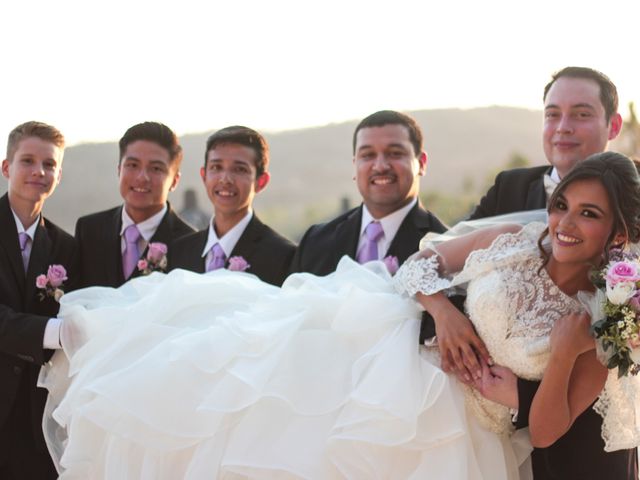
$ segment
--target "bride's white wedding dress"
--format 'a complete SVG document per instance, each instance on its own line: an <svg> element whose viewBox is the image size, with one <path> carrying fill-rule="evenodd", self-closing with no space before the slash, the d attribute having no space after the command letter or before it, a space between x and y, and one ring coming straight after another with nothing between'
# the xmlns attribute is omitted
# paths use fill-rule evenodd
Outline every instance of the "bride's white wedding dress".
<svg viewBox="0 0 640 480"><path fill-rule="evenodd" d="M92 288L64 295L61 307L64 349L42 370L41 381L51 392L44 426L50 449L63 478L155 479L246 478L371 479L375 478L484 479L516 479L518 467L530 452L526 440L512 434L509 410L485 400L440 371L435 353L417 345L421 312L413 300L396 292L382 261L361 266L344 257L335 273L323 278L301 273L290 277L280 290L248 274L219 270L203 276L180 270L136 279L118 289ZM576 308L577 301L562 294L545 274L536 275L540 261L535 244L543 225L530 225L517 234L500 236L489 249L473 253L454 283L468 283L468 307L477 328L495 360L527 378L540 378L548 353L548 335L554 319ZM433 259L410 262L397 273L396 282L404 291L435 291L452 285L434 275Z"/></svg>

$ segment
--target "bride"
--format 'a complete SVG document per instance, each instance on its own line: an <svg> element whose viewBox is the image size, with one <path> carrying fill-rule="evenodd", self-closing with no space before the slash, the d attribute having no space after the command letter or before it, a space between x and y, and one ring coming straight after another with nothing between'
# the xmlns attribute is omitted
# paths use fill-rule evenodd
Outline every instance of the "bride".
<svg viewBox="0 0 640 480"><path fill-rule="evenodd" d="M424 251L400 269L393 280L381 261L361 266L345 257L335 273L323 278L303 273L290 276L280 290L247 274L219 270L203 275L177 270L167 275L155 274L130 281L119 289L91 288L64 295L61 304L63 350L41 372L41 383L51 391L43 424L50 449L62 478L164 479L238 478L353 478L515 479L525 468L530 449L524 429L514 433L508 408L488 400L442 371L437 351L418 348L420 307L411 297L396 294L395 287L414 296L429 309L444 296L438 291L467 283L467 311L494 360L527 379L541 379L547 362L560 350L592 357L593 340L582 340L574 349L571 339L584 325L560 331L552 325L566 325L567 315L581 307L572 296L576 285L588 290L586 267L577 273L576 258L568 257L553 235L542 250L537 241L546 226L534 223L523 227L503 226L470 234ZM599 262L611 239L637 241L640 208L638 176L630 160L616 154L602 154L580 164L560 185L549 218L576 213L573 191L586 182L602 187L605 197L591 195L598 188L578 189L603 212L583 243L591 249L578 263ZM620 187L612 192L599 179L579 177L579 172L597 165L610 171ZM579 403L584 406L605 385L602 372ZM562 395L546 395L541 407L565 404ZM634 422L626 432L628 442L637 442L638 431ZM577 283L565 293L567 273L573 273ZM590 219L591 206L576 215ZM625 410L610 409L606 415L622 415ZM567 395L574 399L572 376ZM539 391L546 393L546 374ZM589 361L589 372L601 368Z"/></svg>

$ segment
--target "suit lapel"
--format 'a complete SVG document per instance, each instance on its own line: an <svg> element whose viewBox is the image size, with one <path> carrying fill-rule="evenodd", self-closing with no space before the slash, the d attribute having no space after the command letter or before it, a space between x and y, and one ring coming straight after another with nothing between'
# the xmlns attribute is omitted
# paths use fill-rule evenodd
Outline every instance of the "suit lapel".
<svg viewBox="0 0 640 480"><path fill-rule="evenodd" d="M172 210L169 205L167 210L154 234L148 243L155 242L162 242L168 246L172 238L173 220L173 214ZM143 253L143 257L146 253L146 249Z"/></svg>
<svg viewBox="0 0 640 480"><path fill-rule="evenodd" d="M429 214L420 208L419 204L416 204L409 212L401 224L385 256L392 255L397 257L400 265L412 254L418 250L420 239L429 232L432 226Z"/></svg>
<svg viewBox="0 0 640 480"><path fill-rule="evenodd" d="M362 214L362 205L353 211L335 230L334 249L334 265L337 265L341 257L345 254L355 260L356 256L361 224Z"/></svg>
<svg viewBox="0 0 640 480"><path fill-rule="evenodd" d="M546 194L544 186L543 176L541 176L532 182L529 186L529 190L527 196L525 207L526 210L531 210L543 208L546 208Z"/></svg>
<svg viewBox="0 0 640 480"><path fill-rule="evenodd" d="M36 285L35 281L37 276L41 274L46 274L49 266L49 262L52 257L52 253L53 243L45 226L44 219L41 214L39 226L36 229L31 251L29 261L26 277L26 293L25 297L27 302L27 308L32 311L33 307L30 303L34 301L36 297ZM66 268L69 268L69 265L62 265Z"/></svg>
<svg viewBox="0 0 640 480"><path fill-rule="evenodd" d="M9 260L14 277L21 292L24 292L25 273L21 255L17 232L17 227L9 203L6 193L0 200L0 245L5 252Z"/></svg>
<svg viewBox="0 0 640 480"><path fill-rule="evenodd" d="M208 239L208 229L197 232L190 241L190 244L185 245L181 241L181 245L189 250L188 254L184 256L187 264L183 267L184 269L198 273L205 273L205 258L202 257L202 252Z"/></svg>
<svg viewBox="0 0 640 480"><path fill-rule="evenodd" d="M254 260L253 255L259 241L262 236L263 224L254 213L250 221L234 247L229 257L230 258L234 256L241 256L251 265Z"/></svg>

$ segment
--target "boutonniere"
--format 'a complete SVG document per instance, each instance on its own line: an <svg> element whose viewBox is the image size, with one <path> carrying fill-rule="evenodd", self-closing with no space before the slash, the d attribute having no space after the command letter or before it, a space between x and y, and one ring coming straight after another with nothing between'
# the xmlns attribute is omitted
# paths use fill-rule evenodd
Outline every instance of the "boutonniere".
<svg viewBox="0 0 640 480"><path fill-rule="evenodd" d="M251 267L249 263L241 256L235 256L229 258L227 270L231 271L244 271Z"/></svg>
<svg viewBox="0 0 640 480"><path fill-rule="evenodd" d="M46 274L41 274L36 277L36 287L41 290L38 294L40 301L44 300L47 297L52 297L57 303L64 294L63 283L68 279L66 269L61 265L55 265L50 265Z"/></svg>
<svg viewBox="0 0 640 480"><path fill-rule="evenodd" d="M144 275L148 275L154 271L165 271L167 266L167 255L168 249L166 244L159 242L153 242L148 245L146 257L138 261L137 266L138 270Z"/></svg>
<svg viewBox="0 0 640 480"><path fill-rule="evenodd" d="M396 273L399 267L398 257L389 255L383 259L383 261L389 272L392 276Z"/></svg>

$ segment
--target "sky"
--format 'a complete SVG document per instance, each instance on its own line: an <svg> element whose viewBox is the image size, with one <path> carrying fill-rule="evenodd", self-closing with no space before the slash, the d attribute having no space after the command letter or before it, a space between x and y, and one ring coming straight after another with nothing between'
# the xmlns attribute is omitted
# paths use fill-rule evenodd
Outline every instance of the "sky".
<svg viewBox="0 0 640 480"><path fill-rule="evenodd" d="M624 116L628 101L640 102L638 43L640 1L628 0L606 2L541 0L535 2L487 1L324 0L168 1L162 0L52 1L2 2L0 38L2 64L0 88L0 148L6 149L6 134L19 123L36 118L61 128L69 143L117 140L130 125L147 120L162 121L181 135L241 124L265 131L295 129L361 118L379 109L412 110L503 105L540 109L541 93L552 72L568 65L588 66L605 72L618 86Z"/></svg>

